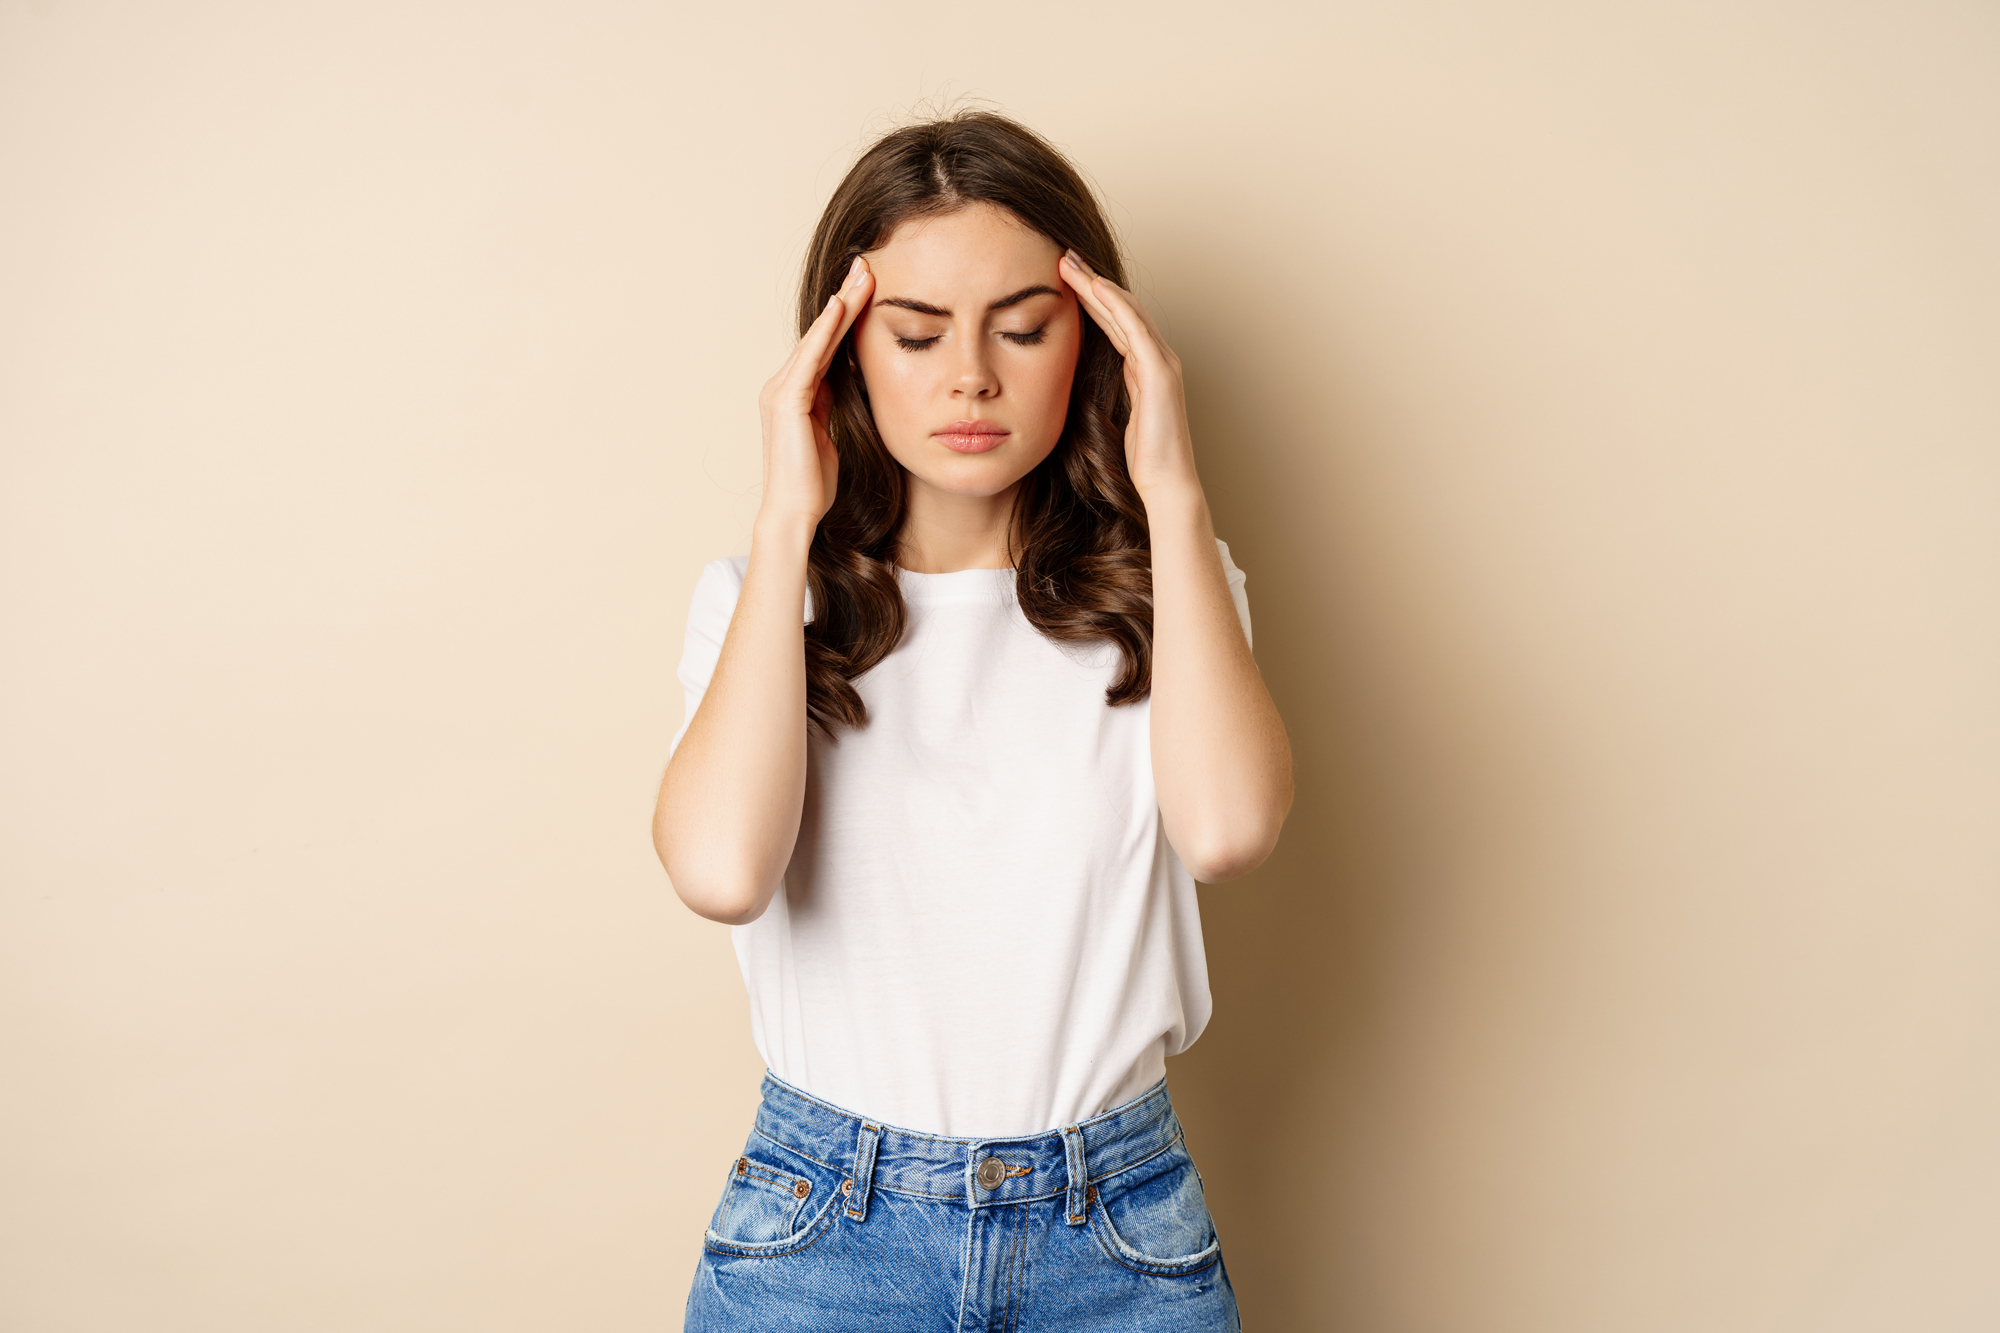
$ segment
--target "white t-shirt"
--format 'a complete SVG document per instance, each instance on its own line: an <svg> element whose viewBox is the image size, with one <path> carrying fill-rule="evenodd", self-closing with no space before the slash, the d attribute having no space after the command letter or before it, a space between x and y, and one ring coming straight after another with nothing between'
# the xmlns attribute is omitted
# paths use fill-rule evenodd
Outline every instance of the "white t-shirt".
<svg viewBox="0 0 2000 1333"><path fill-rule="evenodd" d="M903 641L854 683L869 712L867 726L811 738L802 826L782 887L759 920L732 929L759 1053L779 1078L837 1105L899 1127L959 1138L1034 1134L1088 1118L1144 1091L1163 1076L1165 1058L1192 1045L1212 1011L1194 881L1163 835L1151 763L1148 701L1111 708L1104 700L1121 660L1110 644L1060 645L1035 631L1015 604L1012 570L977 569L943 574L897 572L909 617ZM691 720L708 685L746 572L745 556L708 563L693 594L680 673ZM1246 639L1250 631L1244 576L1217 542Z"/></svg>

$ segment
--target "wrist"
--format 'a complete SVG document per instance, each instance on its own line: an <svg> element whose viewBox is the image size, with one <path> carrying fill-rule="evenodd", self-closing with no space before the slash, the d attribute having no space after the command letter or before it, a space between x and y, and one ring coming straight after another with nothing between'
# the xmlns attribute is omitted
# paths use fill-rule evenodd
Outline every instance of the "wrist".
<svg viewBox="0 0 2000 1333"><path fill-rule="evenodd" d="M753 525L752 534L752 551L763 550L776 555L795 555L802 559L809 548L818 524L818 517L795 513L760 511Z"/></svg>
<svg viewBox="0 0 2000 1333"><path fill-rule="evenodd" d="M1181 521L1201 518L1208 510L1205 494L1197 478L1189 477L1160 481L1138 488L1140 499L1147 512L1149 523Z"/></svg>

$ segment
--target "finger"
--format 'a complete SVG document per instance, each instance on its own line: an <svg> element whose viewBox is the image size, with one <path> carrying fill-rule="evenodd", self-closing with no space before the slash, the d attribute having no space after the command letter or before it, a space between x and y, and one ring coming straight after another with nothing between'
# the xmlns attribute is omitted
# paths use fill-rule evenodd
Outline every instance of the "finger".
<svg viewBox="0 0 2000 1333"><path fill-rule="evenodd" d="M1092 272L1075 251L1071 249L1063 257L1063 263L1069 267L1067 272L1060 271L1064 279L1077 292L1079 299L1122 356L1130 356L1131 341L1116 314L1097 291L1097 284L1102 281Z"/></svg>
<svg viewBox="0 0 2000 1333"><path fill-rule="evenodd" d="M796 343L772 379L770 391L775 402L780 402L791 410L808 410L817 377L813 372L838 317L837 298L831 298Z"/></svg>
<svg viewBox="0 0 2000 1333"><path fill-rule="evenodd" d="M1130 293L1099 276L1097 295L1110 309L1124 331L1132 349L1126 354L1128 359L1168 365L1168 350L1164 339L1148 314Z"/></svg>
<svg viewBox="0 0 2000 1333"><path fill-rule="evenodd" d="M1069 268L1058 268L1063 280L1076 290L1076 297L1090 314L1122 357L1130 354L1132 343L1118 323L1118 317L1097 293L1098 278L1076 250L1067 250L1061 260Z"/></svg>
<svg viewBox="0 0 2000 1333"><path fill-rule="evenodd" d="M815 380L823 377L845 334L866 307L867 300L872 291L873 275L865 260L857 254L841 287L835 294L834 301L839 303L839 311L834 328L815 362Z"/></svg>
<svg viewBox="0 0 2000 1333"><path fill-rule="evenodd" d="M865 266L857 259L841 289L832 295L800 339L781 372L786 392L794 404L804 406L822 375L842 334L853 316L850 310L858 311L860 304L854 295L863 284L857 276L866 272Z"/></svg>
<svg viewBox="0 0 2000 1333"><path fill-rule="evenodd" d="M1150 316L1130 293L1115 283L1100 276L1093 276L1092 295L1108 309L1110 317L1117 324L1130 346L1130 350L1122 349L1128 357L1136 356L1142 360L1156 360L1165 364L1167 354L1166 343Z"/></svg>
<svg viewBox="0 0 2000 1333"><path fill-rule="evenodd" d="M1153 319L1132 293L1109 279L1095 274L1073 250L1068 253L1074 264L1093 277L1093 295L1101 304L1105 304L1128 337L1141 336L1149 338L1164 351L1165 341Z"/></svg>

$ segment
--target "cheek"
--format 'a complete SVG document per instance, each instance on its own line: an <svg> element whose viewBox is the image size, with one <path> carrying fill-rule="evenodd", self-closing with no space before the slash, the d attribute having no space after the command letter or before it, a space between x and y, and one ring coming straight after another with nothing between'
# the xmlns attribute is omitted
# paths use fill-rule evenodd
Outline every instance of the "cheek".
<svg viewBox="0 0 2000 1333"><path fill-rule="evenodd" d="M1039 357L1035 359L1023 384L1038 419L1052 434L1059 435L1067 416L1071 390L1080 349L1080 339L1072 338L1069 346L1056 354Z"/></svg>
<svg viewBox="0 0 2000 1333"><path fill-rule="evenodd" d="M893 348L885 350L869 341L857 349L857 361L865 383L878 429L888 433L901 423L917 416L931 395L931 387L925 376L924 358L907 354Z"/></svg>

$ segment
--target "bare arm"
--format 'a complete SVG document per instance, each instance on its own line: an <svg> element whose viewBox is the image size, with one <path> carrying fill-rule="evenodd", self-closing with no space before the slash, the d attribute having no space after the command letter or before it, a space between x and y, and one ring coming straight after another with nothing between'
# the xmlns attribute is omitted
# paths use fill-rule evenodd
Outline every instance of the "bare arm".
<svg viewBox="0 0 2000 1333"><path fill-rule="evenodd" d="M666 770L652 823L655 848L681 900L703 917L738 925L761 916L778 886L796 843L805 790L807 718L802 615L808 546L837 486L837 460L825 425L826 393L820 381L844 333L866 302L873 278L858 259L848 279L761 394L766 492L755 525L746 576L709 685Z"/></svg>
<svg viewBox="0 0 2000 1333"><path fill-rule="evenodd" d="M1090 272L1072 253L1062 273L1125 359L1125 378L1134 404L1126 441L1128 468L1147 508L1153 559L1154 628L1151 718L1153 768L1165 833L1191 874L1203 882L1222 882L1253 870L1272 852L1293 797L1290 748L1285 729L1253 659L1230 597L1206 499L1196 475L1178 362L1130 294Z"/></svg>

